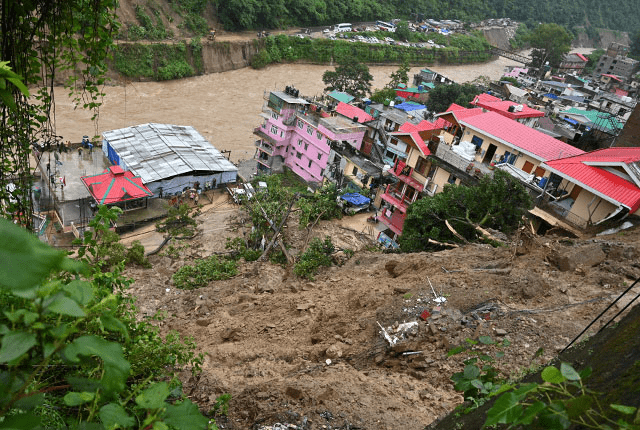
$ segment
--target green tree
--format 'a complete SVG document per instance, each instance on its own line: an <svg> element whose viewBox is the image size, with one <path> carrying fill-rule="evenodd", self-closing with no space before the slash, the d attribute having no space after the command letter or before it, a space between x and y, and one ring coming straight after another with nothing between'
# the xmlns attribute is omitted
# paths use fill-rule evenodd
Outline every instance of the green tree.
<svg viewBox="0 0 640 430"><path fill-rule="evenodd" d="M636 30L631 37L631 41L629 54L636 59L640 59L640 29Z"/></svg>
<svg viewBox="0 0 640 430"><path fill-rule="evenodd" d="M435 247L427 241L431 239L440 242L462 242L461 237L468 242L482 240L482 233L475 227L499 229L507 234L517 227L523 215L531 207L531 198L522 184L509 174L497 169L492 177L485 175L477 186L447 185L442 192L433 197L420 199L409 207L400 239L401 250L405 252L415 252ZM451 232L450 225L457 233Z"/></svg>
<svg viewBox="0 0 640 430"><path fill-rule="evenodd" d="M398 70L392 73L390 77L391 79L387 87L391 88L395 88L401 83L407 84L409 80L408 74L410 70L409 61L405 57L402 63Z"/></svg>
<svg viewBox="0 0 640 430"><path fill-rule="evenodd" d="M349 59L336 66L335 71L325 71L322 77L322 79L326 86L324 91L333 91L335 90L345 92L359 99L363 98L370 94L371 82L373 78L367 65L362 63L357 62L353 59Z"/></svg>
<svg viewBox="0 0 640 430"><path fill-rule="evenodd" d="M11 79L12 86L2 86L2 102L0 109L0 216L13 218L22 225L29 227L32 221L32 203L31 199L32 178L30 167L31 143L40 142L46 147L56 143L56 136L52 105L54 98L54 82L58 77L56 73L63 70L69 71L68 87L75 96L77 104L92 111L97 116L101 94L99 89L105 82L106 60L112 46L112 35L118 28L115 11L117 0L55 0L34 0L30 1L1 1L0 8L0 58L5 68L9 67L31 91L31 97Z"/></svg>
<svg viewBox="0 0 640 430"><path fill-rule="evenodd" d="M551 24L540 24L534 29L529 37L529 42L533 49L531 56L533 59L533 66L541 68L548 62L550 66L557 67L560 63L564 55L570 51L573 37L569 34L565 28L557 24L549 23Z"/></svg>
<svg viewBox="0 0 640 430"><path fill-rule="evenodd" d="M382 104L386 101L393 101L396 97L396 91L392 88L384 88L382 89L376 89L373 93L370 98L373 102Z"/></svg>
<svg viewBox="0 0 640 430"><path fill-rule="evenodd" d="M401 21L397 23L395 32L396 36L402 40L407 41L409 41L411 37L412 33L410 29L409 28L407 21Z"/></svg>
<svg viewBox="0 0 640 430"><path fill-rule="evenodd" d="M429 91L428 106L431 111L440 112L444 112L453 102L464 107L468 106L475 96L481 93L479 89L473 85L466 83L461 85L455 83L450 85L440 85Z"/></svg>

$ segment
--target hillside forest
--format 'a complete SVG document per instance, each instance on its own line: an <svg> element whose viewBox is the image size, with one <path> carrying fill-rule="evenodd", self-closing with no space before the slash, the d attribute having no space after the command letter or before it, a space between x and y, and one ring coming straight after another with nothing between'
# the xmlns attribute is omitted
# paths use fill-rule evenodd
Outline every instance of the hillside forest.
<svg viewBox="0 0 640 430"><path fill-rule="evenodd" d="M539 0L534 2L527 0L415 0L410 2L402 0L231 0L213 0L218 20L226 29L231 31L292 26L305 26L326 25L348 21L368 21L380 19L404 18L417 20L428 19L457 19L465 21L478 21L490 18L508 17L517 21L542 22L554 22L570 29L576 26L596 27L622 31L635 31L640 21L640 11L635 0L619 0L613 8L598 0ZM206 3L206 0L178 0L182 3Z"/></svg>

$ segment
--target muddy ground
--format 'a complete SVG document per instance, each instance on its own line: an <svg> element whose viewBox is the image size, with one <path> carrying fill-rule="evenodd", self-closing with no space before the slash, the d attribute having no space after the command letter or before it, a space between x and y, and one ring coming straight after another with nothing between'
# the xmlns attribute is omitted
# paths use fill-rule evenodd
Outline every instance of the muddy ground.
<svg viewBox="0 0 640 430"><path fill-rule="evenodd" d="M495 339L508 339L511 344L496 364L505 376L519 376L528 369L549 361L628 285L640 275L640 238L634 228L614 235L579 240L556 236L536 236L524 229L500 248L475 244L433 253L383 254L372 245L372 225L366 222L366 215L319 223L311 232L299 229L294 215L286 227L285 238L295 252L300 252L311 237L330 235L337 247L356 251L348 261L342 252L341 264L322 270L313 282L299 279L287 268L269 263L241 263L238 275L227 281L211 282L207 287L189 291L175 289L170 276L182 265L224 250L226 238L240 236L249 229L243 211L218 194L199 217L199 234L192 240L173 244L179 255L152 255L153 269L130 268L129 273L135 280L130 292L137 297L142 318L164 310L168 316L161 324L161 331L176 330L186 336L193 336L205 358L202 373L194 379L187 370L182 374L185 392L207 412L219 394L232 394L229 416L217 418L222 429L268 429L278 423L301 429L421 429L462 402L449 379L468 355L446 356L449 349L485 334ZM151 244L160 237L152 231L129 236ZM401 323L415 321L419 324L402 335L393 329ZM391 335L401 337L393 349L385 339L378 323ZM447 299L441 306L434 302L434 294ZM426 310L430 314L425 322L419 316ZM482 346L489 353L496 351L494 346Z"/></svg>

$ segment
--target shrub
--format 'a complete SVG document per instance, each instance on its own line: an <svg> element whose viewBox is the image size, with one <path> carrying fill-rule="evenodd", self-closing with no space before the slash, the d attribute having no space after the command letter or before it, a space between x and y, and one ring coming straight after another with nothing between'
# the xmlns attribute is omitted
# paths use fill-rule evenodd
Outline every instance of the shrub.
<svg viewBox="0 0 640 430"><path fill-rule="evenodd" d="M312 239L307 249L300 258L299 262L295 264L293 271L296 275L313 281L315 275L320 267L324 266L328 267L332 265L331 255L335 250L335 248L331 241L330 237L326 236L324 241L317 238Z"/></svg>
<svg viewBox="0 0 640 430"><path fill-rule="evenodd" d="M212 256L205 259L199 260L194 266L186 265L180 268L172 277L176 287L182 289L193 289L207 286L209 282L217 280L225 280L237 275L237 262L231 259L220 258L216 256Z"/></svg>

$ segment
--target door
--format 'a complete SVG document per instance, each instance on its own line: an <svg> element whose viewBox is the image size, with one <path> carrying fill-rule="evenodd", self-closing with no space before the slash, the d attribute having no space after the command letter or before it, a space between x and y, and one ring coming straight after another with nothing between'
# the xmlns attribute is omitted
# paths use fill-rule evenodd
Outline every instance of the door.
<svg viewBox="0 0 640 430"><path fill-rule="evenodd" d="M482 161L482 163L483 163L487 164L491 162L495 154L497 148L494 144L490 144L484 157Z"/></svg>
<svg viewBox="0 0 640 430"><path fill-rule="evenodd" d="M531 170L532 172L534 166L532 162L526 161L522 169L523 171L527 173L531 173Z"/></svg>

